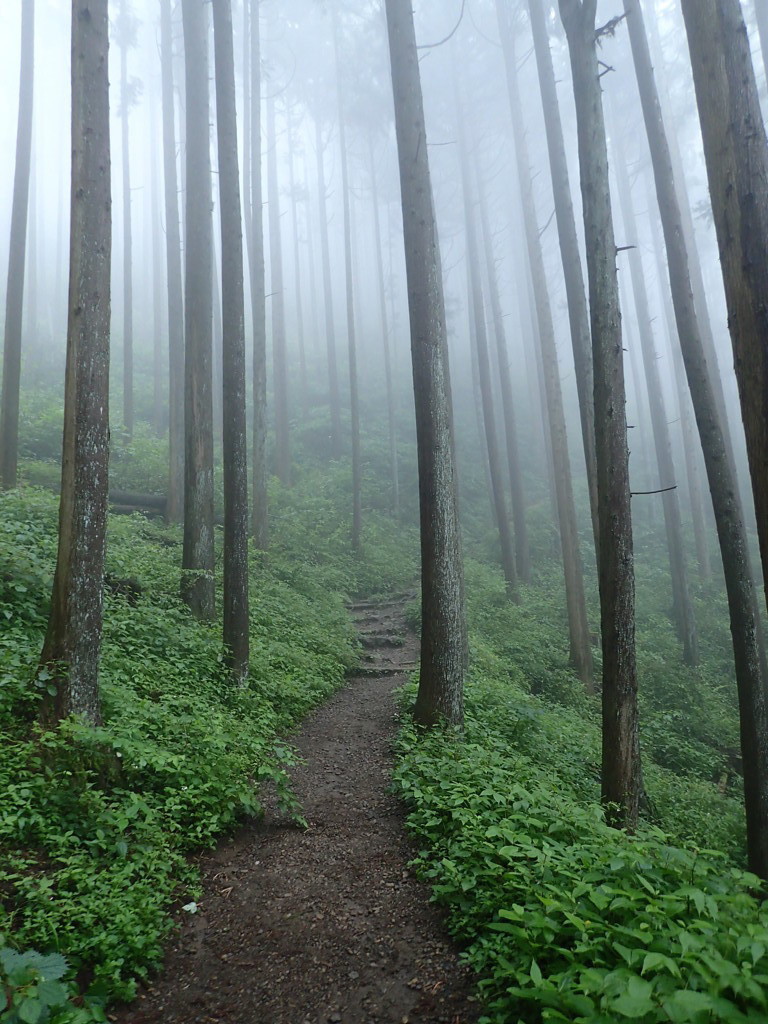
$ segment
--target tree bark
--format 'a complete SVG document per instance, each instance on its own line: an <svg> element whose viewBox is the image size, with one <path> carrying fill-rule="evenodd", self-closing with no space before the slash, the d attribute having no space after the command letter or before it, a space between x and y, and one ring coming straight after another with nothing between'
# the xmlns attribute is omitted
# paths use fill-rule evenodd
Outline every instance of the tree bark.
<svg viewBox="0 0 768 1024"><path fill-rule="evenodd" d="M645 277L638 241L638 232L625 155L621 141L617 118L614 114L613 141L615 158L615 173L626 240L624 244L632 246L627 254L635 303L643 364L648 395L658 474L651 487L663 490L661 494L672 589L672 618L682 645L684 663L693 666L698 664L698 641L694 614L689 591L684 551L682 527L670 435L649 308Z"/></svg>
<svg viewBox="0 0 768 1024"><path fill-rule="evenodd" d="M682 6L690 50L711 195L723 273L755 502L763 567L768 566L768 486L764 477L768 464L768 432L764 421L768 407L768 304L768 161L766 136L760 111L745 25L738 0L702 0L694 5L684 0ZM733 524L728 537L720 536L729 600L739 694L749 869L768 879L768 695L765 667L758 658L758 625L744 530L738 507L732 510L734 480L727 479L730 489L719 502L711 485L716 514L724 502ZM671 271L671 241L667 240Z"/></svg>
<svg viewBox="0 0 768 1024"><path fill-rule="evenodd" d="M1 482L3 489L14 488L17 480L19 403L27 232L31 154L34 77L34 29L35 9L34 0L28 0L22 6L20 77L16 153L6 300L2 389L2 408L0 412L0 442Z"/></svg>
<svg viewBox="0 0 768 1024"><path fill-rule="evenodd" d="M286 107L286 130L288 145L289 190L291 209L292 247L293 252L296 328L296 336L299 358L300 390L300 404L302 411L306 414L308 406L307 374L303 306L301 265L299 240L298 207L294 166L294 138L291 108Z"/></svg>
<svg viewBox="0 0 768 1024"><path fill-rule="evenodd" d="M184 321L181 252L176 153L171 0L161 0L161 47L165 216L169 352L169 470L168 499L166 515L169 522L182 522L184 491Z"/></svg>
<svg viewBox="0 0 768 1024"><path fill-rule="evenodd" d="M123 236L123 425L125 436L132 438L134 426L133 368L133 293L131 196L129 124L128 120L131 97L129 93L127 67L128 50L131 44L132 30L131 26L132 18L125 0L121 0L119 41L120 57L120 90L121 104L120 111L121 133Z"/></svg>
<svg viewBox="0 0 768 1024"><path fill-rule="evenodd" d="M104 562L106 537L109 443L109 380L111 217L108 58L109 34L107 0L72 0L72 173L69 296L59 539L50 616L40 662L55 686L55 692L46 696L40 715L49 726L74 713L96 726L101 720L98 678L102 628Z"/></svg>
<svg viewBox="0 0 768 1024"><path fill-rule="evenodd" d="M287 360L285 326L285 303L282 256L282 243L276 150L275 99L271 93L267 98L267 138L268 210L272 314L274 393L276 460L276 474L284 486L290 486L290 437Z"/></svg>
<svg viewBox="0 0 768 1024"><path fill-rule="evenodd" d="M598 550L597 478L596 472L591 337L581 257L576 227L554 71L542 0L527 0L530 17L543 110L556 218L565 285L580 414L582 440L585 456L595 550ZM501 0L496 0L497 12L501 25Z"/></svg>
<svg viewBox="0 0 768 1024"><path fill-rule="evenodd" d="M541 352L546 408L551 440L557 520L559 525L569 628L570 662L589 691L593 689L593 668L589 625L587 617L578 529L572 486L569 452L556 343L544 263L532 189L531 168L524 126L522 104L518 86L513 32L509 26L503 37L507 82L527 252L530 267Z"/></svg>
<svg viewBox="0 0 768 1024"><path fill-rule="evenodd" d="M593 353L594 406L599 513L599 579L603 665L602 711L602 798L609 807L609 819L630 829L636 825L642 788L638 728L633 551L621 325L616 264L616 249L611 208L606 138L596 46L595 20L597 0L558 0L569 46L576 106L582 202L585 228Z"/></svg>
<svg viewBox="0 0 768 1024"><path fill-rule="evenodd" d="M238 158L233 35L231 0L213 0L216 100L222 252L223 346L223 412L224 530L223 616L223 638L228 666L235 681L242 686L248 674L249 640L248 570L248 503L246 413L243 244Z"/></svg>
<svg viewBox="0 0 768 1024"><path fill-rule="evenodd" d="M185 469L183 570L181 594L195 616L210 621L215 616L212 366L212 199L209 130L209 96L208 25L206 0L186 0L182 8L185 52L186 114L185 347Z"/></svg>
<svg viewBox="0 0 768 1024"><path fill-rule="evenodd" d="M468 660L460 529L458 518L456 467L442 272L430 177L421 86L411 0L386 0L386 10L398 149L409 304L418 454L422 575L422 623L419 689L414 714L417 723L429 727L441 722L460 727L463 723L463 682Z"/></svg>

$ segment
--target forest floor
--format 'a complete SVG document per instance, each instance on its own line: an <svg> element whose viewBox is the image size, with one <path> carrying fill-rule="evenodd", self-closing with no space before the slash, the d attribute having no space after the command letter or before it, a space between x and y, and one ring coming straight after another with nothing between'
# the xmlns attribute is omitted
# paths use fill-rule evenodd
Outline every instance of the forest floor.
<svg viewBox="0 0 768 1024"><path fill-rule="evenodd" d="M292 740L303 762L290 772L309 827L305 832L288 821L269 800L264 820L245 827L232 839L200 858L203 892L195 914L179 910L179 927L167 951L163 973L114 1019L123 1024L408 1024L475 1024L480 1013L471 976L446 933L440 912L429 900L429 889L413 877L407 865L414 852L405 833L403 808L390 786L397 718L393 693L417 661L418 642L405 624L404 601L378 604L360 603L351 608L365 649L362 667L331 700L307 719Z"/></svg>

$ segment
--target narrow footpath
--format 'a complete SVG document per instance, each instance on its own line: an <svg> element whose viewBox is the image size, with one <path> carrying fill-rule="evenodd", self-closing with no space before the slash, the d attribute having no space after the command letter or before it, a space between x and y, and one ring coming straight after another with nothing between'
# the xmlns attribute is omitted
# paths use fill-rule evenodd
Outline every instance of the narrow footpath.
<svg viewBox="0 0 768 1024"><path fill-rule="evenodd" d="M413 878L406 864L414 853L405 835L403 807L390 791L391 744L397 728L393 691L417 662L417 641L405 626L402 600L384 604L360 603L352 608L364 649L363 666L341 691L308 719L293 740L304 763L292 771L293 783L310 826L306 832L295 828L270 807L263 822L254 823L200 861L204 890L197 914L181 913L181 927L169 947L162 975L116 1018L122 1024L383 1024L475 1024L479 1015L471 978L446 933L440 913L429 901L428 888Z"/></svg>

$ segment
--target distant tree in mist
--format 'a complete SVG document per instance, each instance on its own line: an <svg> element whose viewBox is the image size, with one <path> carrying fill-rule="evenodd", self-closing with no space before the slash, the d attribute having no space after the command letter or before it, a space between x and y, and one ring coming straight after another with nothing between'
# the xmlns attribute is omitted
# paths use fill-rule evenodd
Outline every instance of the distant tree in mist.
<svg viewBox="0 0 768 1024"><path fill-rule="evenodd" d="M107 0L72 0L72 165L69 298L62 467L58 549L48 628L41 656L41 669L47 673L51 687L40 710L44 722L50 725L71 714L79 714L92 724L101 722L98 677L101 644L108 485L111 210L108 56L109 41Z"/></svg>
<svg viewBox="0 0 768 1024"><path fill-rule="evenodd" d="M197 618L211 620L215 614L212 366L212 195L209 132L210 118L208 42L208 3L204 0L185 0L182 10L185 54L186 120L185 338L185 473L182 596Z"/></svg>
<svg viewBox="0 0 768 1024"><path fill-rule="evenodd" d="M22 330L31 162L34 67L35 0L27 0L22 10L20 77L16 153L6 300L3 360L2 405L0 412L0 479L3 489L15 488L17 481L18 433Z"/></svg>
<svg viewBox="0 0 768 1024"><path fill-rule="evenodd" d="M739 0L700 0L695 5L683 0L682 9L686 26L729 317L729 323L750 465L764 578L768 564L768 145L761 113L745 24ZM757 658L759 619L749 602L752 596L750 567L742 530L737 539L726 548L720 535L727 586L731 573L734 578L728 589L732 631L736 645L736 625L744 635L743 652L735 648L739 694L749 867L763 878L768 878L768 684L765 661Z"/></svg>
<svg viewBox="0 0 768 1024"><path fill-rule="evenodd" d="M598 566L603 664L602 707L602 796L615 823L631 828L637 824L642 789L637 704L634 568L621 323L616 265L616 250L610 196L607 149L596 43L596 0L559 0L559 6L568 41L576 106L580 175L587 258L592 341L599 540Z"/></svg>
<svg viewBox="0 0 768 1024"><path fill-rule="evenodd" d="M231 0L213 0L217 130L222 254L223 364L224 562L223 601L223 637L227 662L235 680L241 684L247 675L249 650L248 559L248 492L247 467L243 245L236 112L234 48Z"/></svg>
<svg viewBox="0 0 768 1024"><path fill-rule="evenodd" d="M459 727L463 721L463 683L467 661L467 646L462 555L457 503L457 486L441 260L434 213L420 78L411 0L385 0L398 148L409 305L419 473L422 603L420 684L414 713L417 723L429 727L441 722Z"/></svg>

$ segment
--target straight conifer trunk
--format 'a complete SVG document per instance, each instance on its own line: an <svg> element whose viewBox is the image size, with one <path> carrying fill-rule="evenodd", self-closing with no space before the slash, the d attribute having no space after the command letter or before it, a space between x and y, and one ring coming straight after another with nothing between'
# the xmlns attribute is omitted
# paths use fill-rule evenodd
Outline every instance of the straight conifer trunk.
<svg viewBox="0 0 768 1024"><path fill-rule="evenodd" d="M745 27L739 0L700 0L694 5L684 0L682 5L693 69L713 209L728 306L729 320L745 429L764 572L768 563L768 484L764 476L768 470L768 397L768 150ZM729 600L739 696L749 868L761 877L768 878L768 690L764 658L758 658L759 630L743 522L726 506L734 522L728 538L720 534ZM729 491L719 503L713 489L716 516ZM671 240L667 239L671 270ZM727 480L733 492L734 480Z"/></svg>
<svg viewBox="0 0 768 1024"><path fill-rule="evenodd" d="M27 0L22 7L20 81L15 170L6 299L2 389L2 408L0 412L0 482L4 490L16 487L17 479L19 403L27 230L31 158L34 70L34 29L35 7L34 0Z"/></svg>
<svg viewBox="0 0 768 1024"><path fill-rule="evenodd" d="M331 276L326 187L321 123L319 117L315 121L316 156L317 160L318 198L322 273L329 382L329 397L331 432L331 452L334 459L341 458L341 430L339 389L336 351L333 297Z"/></svg>
<svg viewBox="0 0 768 1024"><path fill-rule="evenodd" d="M120 87L121 105L120 109L121 135L123 233L123 428L128 439L132 438L134 427L133 365L133 296L131 199L129 113L130 99L128 85L127 64L128 50L131 43L131 34L129 23L132 16L129 12L126 0L120 0Z"/></svg>
<svg viewBox="0 0 768 1024"><path fill-rule="evenodd" d="M110 329L111 216L108 60L109 32L107 0L72 0L72 171L69 296L59 540L48 629L41 656L41 666L47 669L55 685L55 693L44 700L40 715L49 726L74 713L96 726L101 720L98 678L102 628L104 559L106 542L109 442L109 351Z"/></svg>
<svg viewBox="0 0 768 1024"><path fill-rule="evenodd" d="M572 485L569 452L555 335L545 269L532 189L531 171L517 75L513 32L510 25L503 35L503 42L508 90L527 251L534 297L544 388L544 397L551 443L557 521L559 525L569 627L570 661L589 690L593 689L593 666L589 625L587 616L578 528Z"/></svg>
<svg viewBox="0 0 768 1024"><path fill-rule="evenodd" d="M299 356L301 408L305 415L308 408L308 393L302 284L299 235L297 189L295 177L294 156L294 129L291 109L286 107L286 129L288 144L289 193L290 197L294 280L295 296L294 300L295 310L296 338Z"/></svg>
<svg viewBox="0 0 768 1024"><path fill-rule="evenodd" d="M429 727L441 722L460 727L463 723L463 683L467 662L467 642L460 530L458 518L456 470L442 272L431 187L422 95L411 0L385 0L398 148L411 332L411 347L416 411L422 568L422 621L419 689L414 714L417 723Z"/></svg>
<svg viewBox="0 0 768 1024"><path fill-rule="evenodd" d="M637 703L637 675L635 645L635 606L631 507L621 325L616 264L616 251L610 196L607 149L596 44L595 20L597 0L558 0L568 40L576 105L581 188L586 242L593 357L594 407L599 514L599 552L598 556L603 664L602 710L602 797L614 822L632 830L637 823L642 790Z"/></svg>
<svg viewBox="0 0 768 1024"><path fill-rule="evenodd" d="M290 486L290 452L287 357L285 323L285 306L280 205L277 168L275 98L270 94L267 98L267 142L268 210L272 314L274 395L276 458L276 474L284 486Z"/></svg>
<svg viewBox="0 0 768 1024"><path fill-rule="evenodd" d="M210 117L207 1L203 0L185 0L182 8L185 52L186 120L185 341L185 464L184 537L181 594L195 616L203 620L212 620L215 613L212 364L212 198L209 132Z"/></svg>
<svg viewBox="0 0 768 1024"><path fill-rule="evenodd" d="M173 66L173 30L171 14L171 0L161 0L161 52L165 218L169 355L169 476L166 516L169 522L181 522L183 514L184 490L184 322L176 144Z"/></svg>
<svg viewBox="0 0 768 1024"><path fill-rule="evenodd" d="M237 136L233 34L231 0L213 0L213 10L219 181L222 250L223 350L223 371L224 564L223 587L223 640L229 667L235 681L242 686L247 676L249 652L248 561L248 493L247 470L243 248Z"/></svg>

